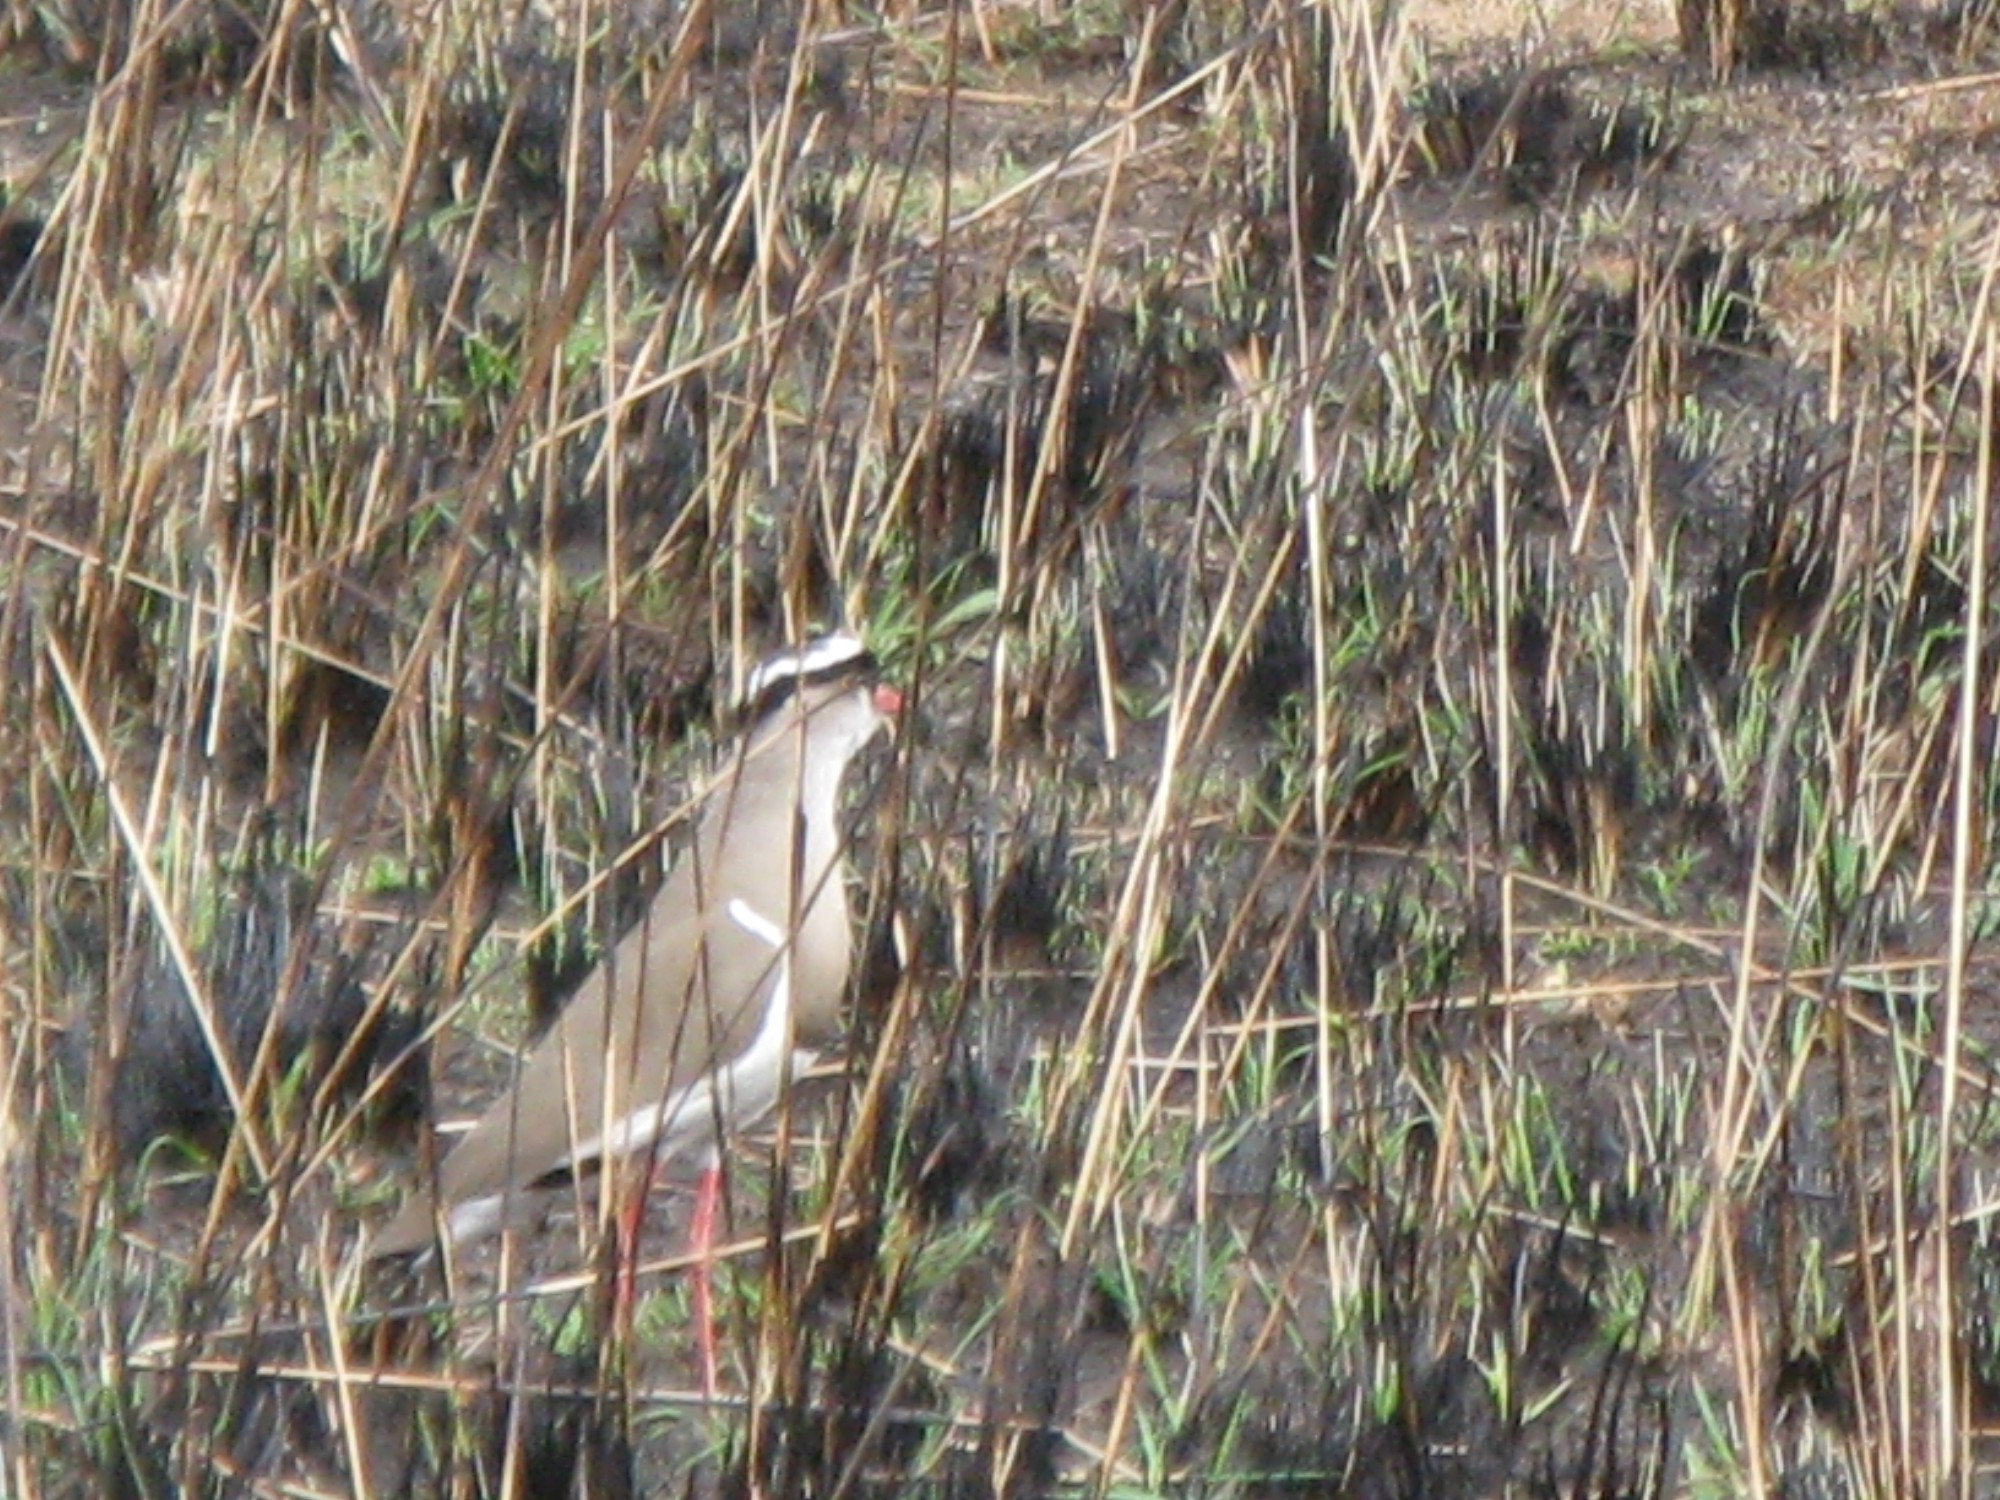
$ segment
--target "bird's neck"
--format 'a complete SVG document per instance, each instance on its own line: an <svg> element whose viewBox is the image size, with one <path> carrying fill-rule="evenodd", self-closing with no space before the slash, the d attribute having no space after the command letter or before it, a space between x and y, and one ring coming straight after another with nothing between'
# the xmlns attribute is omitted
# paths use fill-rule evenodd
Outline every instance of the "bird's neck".
<svg viewBox="0 0 2000 1500"><path fill-rule="evenodd" d="M844 846L837 809L840 785L848 757L828 754L799 755L796 744L778 741L750 760L735 791L736 806L730 814L732 821L743 817L746 808L763 806L793 813L776 826L754 820L768 830L762 837L777 835L765 848L743 850L750 859L778 861L786 877L786 905L795 903L823 921L823 912L844 923L846 906L839 865Z"/></svg>
<svg viewBox="0 0 2000 1500"><path fill-rule="evenodd" d="M842 766L827 767L818 763L825 757L807 757L800 789L799 814L794 836L801 842L798 852L799 888L805 899L815 904L829 901L844 927L847 902L839 863L844 847L838 815L838 795Z"/></svg>

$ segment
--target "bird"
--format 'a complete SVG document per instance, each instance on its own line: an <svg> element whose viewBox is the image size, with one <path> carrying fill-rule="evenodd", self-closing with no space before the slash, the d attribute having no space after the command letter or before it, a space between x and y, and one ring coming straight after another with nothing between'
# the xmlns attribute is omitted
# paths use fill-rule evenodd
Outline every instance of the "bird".
<svg viewBox="0 0 2000 1500"><path fill-rule="evenodd" d="M692 1232L696 1251L695 1310L705 1388L713 1393L714 1359L707 1276L724 1141L774 1106L788 1076L839 1035L851 953L847 868L837 802L852 758L899 718L904 701L857 636L835 632L763 661L745 680L740 744L700 800L695 837L644 915L580 986L505 1091L442 1158L433 1190L414 1191L368 1244L370 1260L429 1252L443 1238L458 1247L492 1236L510 1223L513 1200L589 1167L642 1157L648 1182L660 1163L699 1154L703 1165Z"/></svg>

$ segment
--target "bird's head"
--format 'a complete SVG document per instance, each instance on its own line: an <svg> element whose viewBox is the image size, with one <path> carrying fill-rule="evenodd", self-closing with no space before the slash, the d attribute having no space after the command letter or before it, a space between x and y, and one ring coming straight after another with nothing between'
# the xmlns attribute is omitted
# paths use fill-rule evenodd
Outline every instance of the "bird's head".
<svg viewBox="0 0 2000 1500"><path fill-rule="evenodd" d="M904 706L901 693L881 679L878 661L858 638L844 633L828 634L770 657L753 670L746 683L739 720L753 746L776 734L802 731L843 762L894 720Z"/></svg>

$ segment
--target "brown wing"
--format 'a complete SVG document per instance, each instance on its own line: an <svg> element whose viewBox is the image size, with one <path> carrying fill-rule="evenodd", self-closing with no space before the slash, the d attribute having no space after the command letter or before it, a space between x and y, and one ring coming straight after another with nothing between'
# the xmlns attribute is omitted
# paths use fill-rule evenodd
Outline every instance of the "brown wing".
<svg viewBox="0 0 2000 1500"><path fill-rule="evenodd" d="M523 1066L517 1081L456 1144L439 1168L439 1187L448 1209L528 1185L567 1165L579 1142L588 1145L633 1110L665 1099L745 1048L760 1025L781 954L731 918L711 896L705 911L695 915L692 874L684 866L667 882L647 919L626 934L611 960L594 971ZM373 1240L370 1254L386 1256L419 1248L431 1240L434 1216L427 1195L416 1194Z"/></svg>
<svg viewBox="0 0 2000 1500"><path fill-rule="evenodd" d="M551 1033L535 1047L513 1088L499 1098L439 1166L439 1190L448 1209L531 1184L555 1170L638 1107L656 1104L742 1051L756 1035L782 953L727 914L730 901L744 900L767 930L792 931L793 864L798 833L796 741L786 738L736 767L710 795L697 843L675 867L644 922L623 937L610 960L587 978ZM429 1198L415 1193L370 1245L371 1256L405 1253L430 1243L435 1221ZM815 902L794 963L823 948L845 969L845 902L840 896Z"/></svg>

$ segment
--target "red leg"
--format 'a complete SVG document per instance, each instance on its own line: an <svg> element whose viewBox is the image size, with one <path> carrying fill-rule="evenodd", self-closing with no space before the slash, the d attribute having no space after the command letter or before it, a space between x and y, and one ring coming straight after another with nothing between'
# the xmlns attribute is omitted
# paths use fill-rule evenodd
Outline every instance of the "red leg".
<svg viewBox="0 0 2000 1500"><path fill-rule="evenodd" d="M713 1400L717 1390L717 1363L712 1296L712 1257L716 1214L720 1200L721 1172L719 1165L711 1163L701 1169L690 1234L696 1258L692 1271L691 1295L693 1319L696 1325L702 1392L705 1399Z"/></svg>
<svg viewBox="0 0 2000 1500"><path fill-rule="evenodd" d="M657 1165L654 1159L648 1156L644 1171L631 1196L621 1207L616 1222L618 1256L614 1307L617 1327L629 1330L636 1303L636 1275L644 1217Z"/></svg>

